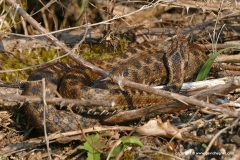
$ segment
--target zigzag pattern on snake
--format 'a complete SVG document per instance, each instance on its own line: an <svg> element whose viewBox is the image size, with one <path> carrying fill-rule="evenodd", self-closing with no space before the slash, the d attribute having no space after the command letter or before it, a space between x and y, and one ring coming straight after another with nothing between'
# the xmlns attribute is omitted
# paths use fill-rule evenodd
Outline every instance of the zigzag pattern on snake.
<svg viewBox="0 0 240 160"><path fill-rule="evenodd" d="M186 81L191 80L203 64L207 59L207 57L197 45L188 43L186 39L180 36L169 42L160 43L156 42L138 44L130 46L126 52L119 56L109 60L101 60L89 61L93 64L109 72L110 74L118 76L122 75L129 80L139 83L145 83L150 85L154 84L155 85L167 84L172 91L178 91L181 87L183 82ZM103 106L97 107L81 107L81 113L98 113L100 114L104 112L110 113L123 110L131 110L151 106L156 106L172 100L167 98L143 92L136 89L124 88L124 91L108 80L105 80L89 69L83 66L72 65L59 62L36 70L28 79L23 94L28 95L38 96L42 95L42 83L36 80L46 79L46 91L47 97L56 97L58 91L62 97L67 98L95 100L106 100L114 103L114 106L110 107ZM51 105L48 105L46 113L46 124L48 132L79 130L79 122L84 127L90 126L99 121L98 119L91 118L69 112L65 110L57 110L55 106ZM28 103L25 107L26 114L34 127L42 131L43 129L43 104L39 103ZM102 117L100 118L104 119L104 113Z"/></svg>

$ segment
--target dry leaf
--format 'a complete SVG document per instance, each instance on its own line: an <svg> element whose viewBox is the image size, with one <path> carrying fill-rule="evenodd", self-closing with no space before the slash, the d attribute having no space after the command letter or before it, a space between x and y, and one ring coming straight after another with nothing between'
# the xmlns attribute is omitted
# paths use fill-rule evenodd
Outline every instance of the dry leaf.
<svg viewBox="0 0 240 160"><path fill-rule="evenodd" d="M178 139L182 139L181 133L179 131L175 126L171 125L168 121L163 123L164 122L160 122L162 121L158 119L155 119L151 120L147 123L145 125L141 126L136 129L136 132L141 135L154 136L162 136L171 138L174 137Z"/></svg>

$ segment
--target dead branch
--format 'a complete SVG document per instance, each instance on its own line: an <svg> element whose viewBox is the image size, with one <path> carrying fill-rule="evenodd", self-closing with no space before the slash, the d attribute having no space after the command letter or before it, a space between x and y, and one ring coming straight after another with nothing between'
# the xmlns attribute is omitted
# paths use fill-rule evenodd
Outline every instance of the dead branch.
<svg viewBox="0 0 240 160"><path fill-rule="evenodd" d="M47 98L46 96L46 102L49 104L53 104L61 106L69 106L73 107L78 106L86 106L89 108L93 107L94 106L107 106L111 107L112 106L111 102L102 101L88 100L81 99L81 100L76 99L60 98ZM16 94L1 94L0 92L0 106L11 107L17 106L27 102L28 103L36 103L34 102L41 103L42 101L42 97L38 96L28 96Z"/></svg>
<svg viewBox="0 0 240 160"><path fill-rule="evenodd" d="M211 101L217 98L218 96L216 95L225 95L239 87L240 87L239 84L240 77L236 77L230 80L225 84L220 84L210 88L205 89L194 95L192 97L196 98L200 100L206 100L204 101L208 100ZM239 82L236 82L237 81Z"/></svg>
<svg viewBox="0 0 240 160"><path fill-rule="evenodd" d="M173 6L179 7L183 7L188 9L191 8L200 8L204 11L216 11L216 13L219 9L219 7L220 3L218 2L204 2L196 1L186 0L170 1L162 0L158 2L167 6L171 4ZM239 2L236 2L235 4L229 1L230 2L224 2L224 7L223 5L222 10L237 10L237 6L238 7L240 6Z"/></svg>
<svg viewBox="0 0 240 160"><path fill-rule="evenodd" d="M180 92L188 92L188 95L193 95L194 92L199 91L192 96L200 100L206 100L207 96L211 101L216 97L215 95L216 93L221 94L228 93L236 88L231 77L227 77L225 78L215 79L196 82L192 82L184 83L182 88ZM21 90L12 88L6 88L0 88L0 105L7 107L15 107L16 105L20 105L24 103L42 103L42 98L39 96L30 96L20 95ZM86 100L82 99L78 100L79 99L56 98L46 98L46 103L62 106L67 106L76 107L80 110L85 108L90 109L97 106L107 106L111 107L111 102L107 101L102 101ZM128 113L130 114L138 112L136 119L146 114L150 111L159 113L160 114L166 112L172 112L184 109L191 107L192 106L186 106L180 105L180 108L176 107L178 103L171 103L169 104L164 104L161 108L160 106L156 107L151 107L146 110L146 109L132 111ZM166 86L158 86L153 88L158 90L163 88ZM123 115L128 114L125 112L123 112ZM174 106L171 110L170 106ZM202 88L204 90L199 92ZM119 112L117 116L120 116ZM240 77L235 77L238 78Z"/></svg>
<svg viewBox="0 0 240 160"><path fill-rule="evenodd" d="M18 34L14 34L8 38L4 38L0 40L0 51L9 52L27 50L31 51L33 49L43 48L45 49L54 48L54 47L51 42L47 40L47 38L41 35L35 36L23 36ZM62 32L58 34L55 34L55 36L59 37L61 42L62 42L68 45L74 45L76 44L83 39L84 36L86 31L84 30L75 30L77 31L69 32ZM100 31L96 30L91 30L91 29L87 31L85 41L87 43L93 44L99 42L104 36ZM55 48L58 48L58 47L55 46Z"/></svg>
<svg viewBox="0 0 240 160"><path fill-rule="evenodd" d="M220 62L231 63L240 63L240 55L238 54L234 55L225 55L219 56L217 60ZM238 46L240 46L239 42L238 41Z"/></svg>
<svg viewBox="0 0 240 160"><path fill-rule="evenodd" d="M142 90L146 92L162 96L169 98L179 100L177 101L183 102L190 105L193 105L201 107L212 110L216 112L222 113L230 117L238 117L238 113L231 111L228 109L202 101L199 100L191 97L187 97L176 93L173 93L162 90L157 90L153 88L146 85L140 84L126 80L125 79L113 76L110 77L112 77L114 82L119 82L117 83L121 85L119 86L127 86L132 88L136 88L140 90ZM233 82L232 85L236 87L240 87L240 81L239 77L237 78L233 78Z"/></svg>

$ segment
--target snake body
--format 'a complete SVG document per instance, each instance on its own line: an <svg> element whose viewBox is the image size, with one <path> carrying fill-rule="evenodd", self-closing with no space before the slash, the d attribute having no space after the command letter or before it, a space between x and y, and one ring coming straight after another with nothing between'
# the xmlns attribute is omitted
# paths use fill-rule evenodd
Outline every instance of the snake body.
<svg viewBox="0 0 240 160"><path fill-rule="evenodd" d="M111 74L117 76L123 76L129 80L139 83L145 83L151 85L167 84L171 91L177 91L181 88L183 81L191 80L206 60L207 56L201 50L197 45L188 43L186 39L182 38L176 38L169 42L160 43L156 42L138 44L130 46L126 52L112 59L106 60L101 60L89 61L93 64L107 71ZM155 106L170 101L170 99L163 97L151 94L135 89L128 88L120 89L118 85L114 84L109 80L105 80L88 68L80 66L58 62L39 69L29 76L28 81L25 85L24 94L27 95L38 96L42 95L42 84L39 80L45 77L46 83L46 97L55 97L58 91L62 97L66 98L96 100L104 100L115 103L112 107L102 106L97 107L89 106L81 109L81 113L99 113L99 115L104 112L111 113L119 111L131 110L151 106ZM64 110L59 110L53 105L48 105L45 114L45 121L48 132L55 132L60 131L64 132L79 129L79 122L84 127L90 126L99 121L98 118L91 117L87 117ZM34 127L42 131L43 129L43 118L44 108L42 103L28 103L25 107L26 114Z"/></svg>

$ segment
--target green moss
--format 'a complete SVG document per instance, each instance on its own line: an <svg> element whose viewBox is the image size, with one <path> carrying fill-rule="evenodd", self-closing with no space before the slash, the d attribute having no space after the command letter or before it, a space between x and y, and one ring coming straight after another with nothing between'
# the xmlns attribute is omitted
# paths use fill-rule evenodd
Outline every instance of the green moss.
<svg viewBox="0 0 240 160"><path fill-rule="evenodd" d="M134 158L130 151L129 150L125 150L123 156L123 160L130 160L134 159Z"/></svg>
<svg viewBox="0 0 240 160"><path fill-rule="evenodd" d="M54 48L49 48L51 49L33 49L32 51L24 50L22 52L8 53L0 53L0 60L1 70L6 70L23 69L26 67L37 65L51 60L60 56L64 54L60 51ZM122 53L126 48L127 44L125 40L122 40L118 45L114 46L104 42L103 43L90 46L91 47L87 46L87 50L89 50L82 53L81 53L84 48L82 47L79 48L80 52L79 56L80 56L86 59L108 59ZM11 82L15 82L25 80L29 75L35 68L32 69L31 69L20 71L8 72L0 73L0 78L2 81ZM69 59L64 57L63 61L69 61Z"/></svg>
<svg viewBox="0 0 240 160"><path fill-rule="evenodd" d="M102 43L94 45L91 46L90 50L80 55L84 58L87 59L99 59L97 58L104 59L109 59L122 53L126 50L127 46L127 43L125 39L121 39L123 40L119 40L119 42L116 42L118 43L114 45L104 41Z"/></svg>
<svg viewBox="0 0 240 160"><path fill-rule="evenodd" d="M22 69L23 69L26 67L32 66L43 63L57 57L58 56L56 53L56 49L51 49L47 50L43 49L35 49L30 52L26 50L24 50L20 53L21 52L17 52L13 54L7 53L2 53L0 54L0 58L1 70L5 70L7 71L3 73L0 73L0 79L3 81L10 82L14 82L23 80L27 78L34 68L32 69L25 70L19 71L9 72L6 70Z"/></svg>

